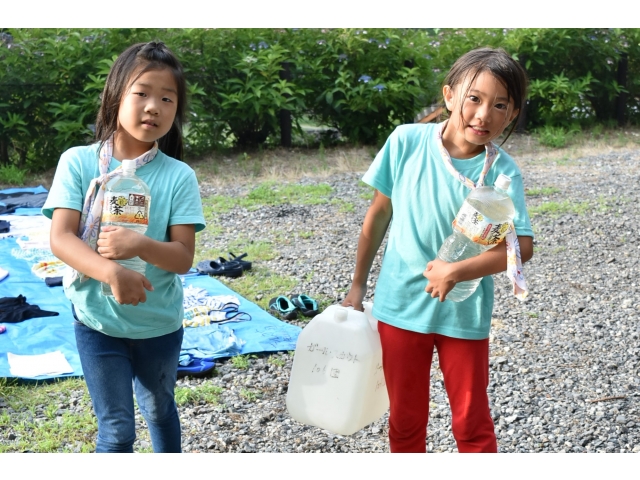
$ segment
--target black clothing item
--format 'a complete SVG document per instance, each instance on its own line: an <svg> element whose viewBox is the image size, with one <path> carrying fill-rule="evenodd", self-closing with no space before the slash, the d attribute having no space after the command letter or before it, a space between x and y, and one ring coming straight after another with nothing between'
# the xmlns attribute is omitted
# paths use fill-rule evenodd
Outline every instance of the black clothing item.
<svg viewBox="0 0 640 480"><path fill-rule="evenodd" d="M63 277L61 276L57 276L59 277L47 277L45 278L45 282L48 287L61 286L62 286L63 282Z"/></svg>
<svg viewBox="0 0 640 480"><path fill-rule="evenodd" d="M54 312L42 310L36 305L31 305L26 302L26 297L20 295L17 297L6 297L0 298L0 322L5 323L17 323L32 318L55 316L59 315L59 312Z"/></svg>
<svg viewBox="0 0 640 480"><path fill-rule="evenodd" d="M2 220L0 220L0 233L8 233L10 230L10 222Z"/></svg>

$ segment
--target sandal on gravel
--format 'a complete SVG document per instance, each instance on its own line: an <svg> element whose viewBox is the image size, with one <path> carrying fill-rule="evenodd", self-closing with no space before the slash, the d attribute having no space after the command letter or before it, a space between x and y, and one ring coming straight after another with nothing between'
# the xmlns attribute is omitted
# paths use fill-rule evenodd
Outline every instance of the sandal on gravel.
<svg viewBox="0 0 640 480"><path fill-rule="evenodd" d="M224 265L230 263L238 264L242 267L243 271L251 270L252 263L248 261L240 260L248 254L245 253L237 257L230 252L230 261L223 257L218 257L215 261L219 263Z"/></svg>
<svg viewBox="0 0 640 480"><path fill-rule="evenodd" d="M318 305L316 300L304 294L299 294L291 297L291 301L301 312L304 316L309 317L315 317L318 313Z"/></svg>
<svg viewBox="0 0 640 480"><path fill-rule="evenodd" d="M233 278L240 277L243 271L242 267L239 263L231 262L226 262L222 264L216 261L206 260L198 263L196 269L201 274L206 274L210 276L224 276Z"/></svg>
<svg viewBox="0 0 640 480"><path fill-rule="evenodd" d="M242 255L236 256L233 253L229 252L229 255L230 261L235 261L239 262L242 266L244 271L245 270L251 270L252 266L252 262L243 260L242 259L246 257L248 253L243 253Z"/></svg>
<svg viewBox="0 0 640 480"><path fill-rule="evenodd" d="M269 302L269 310L274 313L283 318L289 320L297 319L298 315L298 311L296 306L285 296L277 296L279 297L272 298Z"/></svg>

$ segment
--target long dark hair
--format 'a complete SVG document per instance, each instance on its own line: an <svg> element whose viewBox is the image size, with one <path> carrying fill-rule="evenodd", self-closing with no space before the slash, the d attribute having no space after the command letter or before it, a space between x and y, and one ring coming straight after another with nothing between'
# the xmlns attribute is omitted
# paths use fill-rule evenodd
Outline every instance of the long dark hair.
<svg viewBox="0 0 640 480"><path fill-rule="evenodd" d="M504 86L507 91L509 101L513 99L515 108L519 110L516 117L511 123L511 128L502 144L508 139L514 129L525 106L528 84L528 77L523 67L501 48L480 48L471 51L460 57L454 64L444 80L444 85L448 85L452 88L459 84L463 84L466 79L470 78L469 85L470 87L481 72L489 72ZM460 113L462 114L463 101L460 105Z"/></svg>
<svg viewBox="0 0 640 480"><path fill-rule="evenodd" d="M172 72L177 86L177 109L173 124L169 132L158 140L160 150L171 157L182 159L183 153L182 127L184 122L187 94L183 68L176 56L161 42L138 43L126 49L115 61L108 75L101 98L101 103L96 120L95 135L101 146L116 132L119 107L127 88L141 75L148 71L167 69Z"/></svg>

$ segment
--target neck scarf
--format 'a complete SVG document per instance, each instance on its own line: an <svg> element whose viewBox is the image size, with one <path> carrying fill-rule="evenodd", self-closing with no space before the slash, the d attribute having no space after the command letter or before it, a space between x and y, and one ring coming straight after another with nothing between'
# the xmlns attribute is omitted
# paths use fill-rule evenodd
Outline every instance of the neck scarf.
<svg viewBox="0 0 640 480"><path fill-rule="evenodd" d="M512 281L514 295L520 300L524 300L529 294L523 272L519 243L513 222L510 222L509 229L507 232L505 239L507 250L507 276ZM498 150L492 142L485 143L486 154L483 168L481 173L477 182L474 182L457 171L453 164L450 156L443 144L442 137L447 124L449 120L444 120L440 125L437 135L437 143L446 168L454 177L467 187L471 189L483 186L485 177L497 156Z"/></svg>
<svg viewBox="0 0 640 480"><path fill-rule="evenodd" d="M99 153L99 170L100 176L92 180L87 191L81 215L78 232L78 237L95 251L97 246L97 241L99 233L106 184L112 178L120 174L122 169L121 165L111 172L108 171L112 156L114 139L113 134L103 145ZM135 159L137 169L154 160L158 150L158 145L156 141L151 149ZM63 277L65 289L78 278L82 283L90 277L69 267Z"/></svg>

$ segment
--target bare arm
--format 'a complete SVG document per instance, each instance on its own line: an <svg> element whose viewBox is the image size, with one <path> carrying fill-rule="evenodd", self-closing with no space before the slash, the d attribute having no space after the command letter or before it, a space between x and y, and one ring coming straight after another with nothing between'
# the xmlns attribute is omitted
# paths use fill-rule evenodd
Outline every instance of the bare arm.
<svg viewBox="0 0 640 480"><path fill-rule="evenodd" d="M444 301L447 295L454 287L456 283L475 279L505 271L507 267L506 245L504 241L482 254L459 262L451 263L436 259L428 263L423 275L429 280L425 290L434 298L439 297L440 301ZM517 236L520 245L521 259L523 264L531 259L533 255L533 238L526 236Z"/></svg>
<svg viewBox="0 0 640 480"><path fill-rule="evenodd" d="M195 249L195 225L174 225L168 228L170 240L166 242L155 240L123 227L104 227L100 233L97 245L99 254L105 258L116 260L132 258L138 256L146 262L164 270L180 274L185 273L192 267Z"/></svg>
<svg viewBox="0 0 640 480"><path fill-rule="evenodd" d="M368 210L364 220L358 243L354 276L350 290L342 304L344 306L352 306L357 310L363 310L362 302L367 290L367 281L374 258L383 240L392 216L392 206L390 198L375 190L373 200Z"/></svg>

